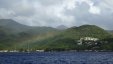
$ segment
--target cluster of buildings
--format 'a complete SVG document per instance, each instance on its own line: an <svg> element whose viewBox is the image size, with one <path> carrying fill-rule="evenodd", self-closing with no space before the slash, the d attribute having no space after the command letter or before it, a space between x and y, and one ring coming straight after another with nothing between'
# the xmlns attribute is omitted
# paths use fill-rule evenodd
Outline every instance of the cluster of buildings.
<svg viewBox="0 0 113 64"><path fill-rule="evenodd" d="M25 51L13 50L0 50L0 52L33 52L30 50ZM44 52L44 50L35 50L35 52Z"/></svg>
<svg viewBox="0 0 113 64"><path fill-rule="evenodd" d="M90 37L83 37L82 39L81 37L79 41L78 39L78 45L89 44L87 45L98 44L99 39L98 38Z"/></svg>
<svg viewBox="0 0 113 64"><path fill-rule="evenodd" d="M0 50L0 52L20 52L17 50Z"/></svg>
<svg viewBox="0 0 113 64"><path fill-rule="evenodd" d="M99 41L99 39L98 38L90 37L84 37L79 39L77 44L80 45L85 45L83 44L90 45L98 45ZM0 50L0 52L21 52L18 50ZM20 51L23 52L32 52L32 50L28 50L30 49L28 47L27 51ZM44 50L35 50L35 52L44 52Z"/></svg>

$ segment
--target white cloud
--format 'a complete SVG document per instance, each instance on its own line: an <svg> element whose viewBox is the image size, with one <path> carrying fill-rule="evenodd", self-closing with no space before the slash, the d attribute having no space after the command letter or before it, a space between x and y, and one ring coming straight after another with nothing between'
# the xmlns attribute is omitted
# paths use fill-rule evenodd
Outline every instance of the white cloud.
<svg viewBox="0 0 113 64"><path fill-rule="evenodd" d="M15 14L15 12L11 10L3 9L5 8L0 8L0 18L4 18L4 19L8 18L12 18Z"/></svg>
<svg viewBox="0 0 113 64"><path fill-rule="evenodd" d="M110 14L108 13L112 14L113 12L113 0L107 1L109 0L103 0L102 3L101 1L99 5L98 3L98 7L100 7L102 11L103 14Z"/></svg>
<svg viewBox="0 0 113 64"><path fill-rule="evenodd" d="M95 6L93 1L89 0L83 0L83 2L86 2L90 7L89 12L93 14L100 14L101 13L101 9L99 7Z"/></svg>
<svg viewBox="0 0 113 64"><path fill-rule="evenodd" d="M93 6L91 6L89 10L90 13L95 14L100 14L101 12L100 8Z"/></svg>
<svg viewBox="0 0 113 64"><path fill-rule="evenodd" d="M64 0L64 5L66 8L71 10L76 7L76 0Z"/></svg>
<svg viewBox="0 0 113 64"><path fill-rule="evenodd" d="M101 24L102 28L104 24L109 24L107 20L112 21L113 19L112 20L113 14L112 16L113 12L113 0L82 0L10 0L12 1L4 0L0 0L0 18L10 18L15 20L21 23L32 26L55 26L63 24L64 25L69 26L76 25L87 24L85 23L90 24L94 24L99 25L98 23L99 21L102 25ZM109 29L113 23L111 22L109 22L110 23L109 27L108 25L107 26ZM101 19L105 18L104 19L104 20Z"/></svg>

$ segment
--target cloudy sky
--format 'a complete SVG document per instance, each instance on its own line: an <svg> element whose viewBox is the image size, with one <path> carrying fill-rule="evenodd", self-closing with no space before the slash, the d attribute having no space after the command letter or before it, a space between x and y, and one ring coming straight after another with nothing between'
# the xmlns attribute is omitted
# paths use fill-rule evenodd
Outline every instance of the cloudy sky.
<svg viewBox="0 0 113 64"><path fill-rule="evenodd" d="M11 19L15 20L20 23L32 26L52 26L54 27L60 25L64 25L69 27L72 26L79 26L84 24L88 24L97 25L106 29L113 29L113 0L0 0L0 19Z"/></svg>

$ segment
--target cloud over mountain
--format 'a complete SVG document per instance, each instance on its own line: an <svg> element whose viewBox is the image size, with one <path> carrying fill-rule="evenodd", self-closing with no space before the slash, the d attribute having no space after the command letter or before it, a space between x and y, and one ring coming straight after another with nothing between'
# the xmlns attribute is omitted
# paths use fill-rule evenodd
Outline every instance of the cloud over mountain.
<svg viewBox="0 0 113 64"><path fill-rule="evenodd" d="M113 25L113 0L108 1L108 0L77 0L0 0L0 18L8 18L13 19L19 22L27 25L36 26L54 26L63 25L70 26L86 24L93 24L97 25L106 29L112 29Z"/></svg>

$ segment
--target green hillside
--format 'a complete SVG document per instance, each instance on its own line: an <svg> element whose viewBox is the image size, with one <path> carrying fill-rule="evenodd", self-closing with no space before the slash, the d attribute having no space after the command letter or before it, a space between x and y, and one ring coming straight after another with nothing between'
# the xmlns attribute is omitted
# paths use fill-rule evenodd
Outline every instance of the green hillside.
<svg viewBox="0 0 113 64"><path fill-rule="evenodd" d="M57 31L57 29L50 27L45 27L33 26L29 26L21 24L11 19L0 19L0 26L4 28L8 28L6 30L8 29L10 32L11 33L13 34L17 33L15 34L23 32L32 34L36 34L45 33L49 31Z"/></svg>
<svg viewBox="0 0 113 64"><path fill-rule="evenodd" d="M16 22L16 21L9 19L0 19L0 49L15 49L12 47L15 47L15 45L19 45L16 47L18 47L23 44L27 45L26 44L26 43L23 42L27 42L29 40L34 40L34 38L37 42L37 40L45 38L45 33L46 34L49 33L53 33L59 31L57 29L50 27L33 27L24 25ZM39 39L37 39L38 36ZM44 36L42 36L43 34Z"/></svg>
<svg viewBox="0 0 113 64"><path fill-rule="evenodd" d="M34 50L38 49L51 50L59 50L57 51L62 50L85 50L89 49L94 50L113 50L113 35L107 31L97 26L93 25L84 25L77 27L72 27L67 29L61 30L56 29L51 27L33 27L20 24L12 20L7 19L3 19L1 20L0 21L0 47L1 51L2 49L15 50L13 49L22 50L27 50L28 48ZM87 38L98 39L97 41L91 40L86 40L83 38ZM77 44L81 42L79 41L82 40L82 44L80 45Z"/></svg>
<svg viewBox="0 0 113 64"><path fill-rule="evenodd" d="M93 25L83 25L79 27L73 27L67 30L65 33L71 33L66 36L69 37L70 37L78 39L82 37L93 37L101 39L103 39L111 37L111 36L108 32L101 28L97 26ZM74 36L71 36L72 35Z"/></svg>
<svg viewBox="0 0 113 64"><path fill-rule="evenodd" d="M108 32L101 28L94 25L82 25L84 26L77 27L73 27L66 30L55 36L51 38L47 38L47 39L31 43L30 46L31 44L31 48L34 47L32 48L41 49L48 49L46 50L51 49L56 49L54 50L58 49L65 50L74 49L78 49L80 46L80 49L86 49L84 48L88 49L89 47L89 46L85 45L80 45L82 46L77 45L79 39L85 37L89 37L98 38L99 39L99 43L102 42L99 49L101 49L105 47L105 42L107 41L108 42L106 46L109 46L109 44L113 43L112 36L112 35L108 33ZM90 49L93 47L92 45L91 47L90 45Z"/></svg>

